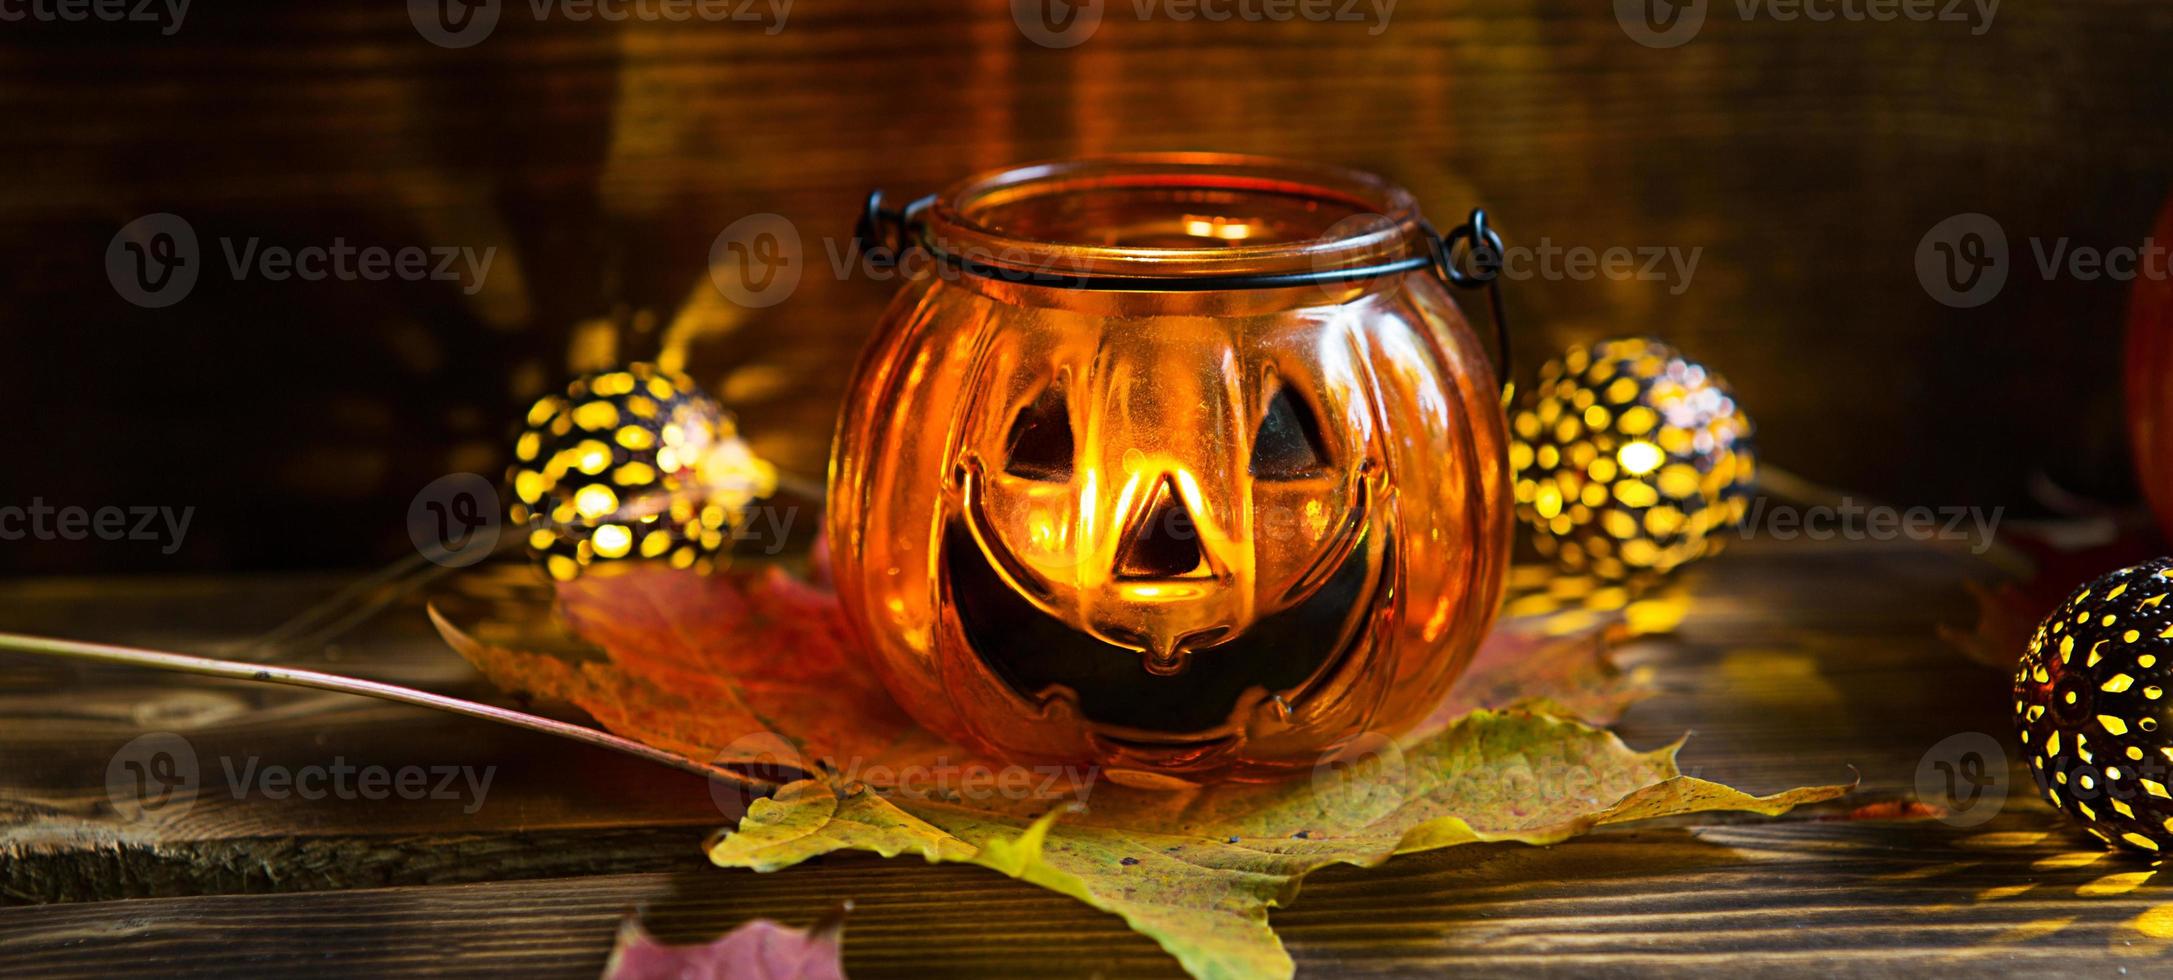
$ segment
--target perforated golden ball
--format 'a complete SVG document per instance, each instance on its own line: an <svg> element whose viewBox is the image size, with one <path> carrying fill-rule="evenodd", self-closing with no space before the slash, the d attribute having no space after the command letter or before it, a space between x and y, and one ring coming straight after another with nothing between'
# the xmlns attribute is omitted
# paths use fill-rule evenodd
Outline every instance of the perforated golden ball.
<svg viewBox="0 0 2173 980"><path fill-rule="evenodd" d="M1723 379L1658 340L1627 337L1575 348L1543 366L1538 383L1526 392L1511 420L1511 454L1518 516L1532 530L1535 547L1572 572L1588 572L1609 581L1664 573L1719 549L1722 532L1741 522L1754 475L1753 427Z"/></svg>
<svg viewBox="0 0 2173 980"><path fill-rule="evenodd" d="M2038 626L2016 671L2014 690L2017 734L2041 795L2100 840L2156 855L2173 846L2173 718L2166 695L2173 683L2173 561L2163 558L2104 575L2075 592Z"/></svg>
<svg viewBox="0 0 2173 980"><path fill-rule="evenodd" d="M511 523L525 531L531 554L552 579L571 580L596 563L632 559L656 559L680 568L708 566L752 501L775 490L776 472L740 439L732 417L683 375L638 363L573 380L562 394L543 397L528 412L507 478L515 501L510 510Z"/></svg>

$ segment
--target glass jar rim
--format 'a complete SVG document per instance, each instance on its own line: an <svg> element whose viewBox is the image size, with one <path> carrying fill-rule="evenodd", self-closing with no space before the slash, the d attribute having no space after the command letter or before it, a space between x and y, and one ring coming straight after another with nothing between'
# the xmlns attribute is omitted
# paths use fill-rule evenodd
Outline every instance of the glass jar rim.
<svg viewBox="0 0 2173 980"><path fill-rule="evenodd" d="M1093 156L1004 168L965 178L925 201L916 217L922 242L937 254L996 272L1059 278L1097 277L1211 281L1315 275L1368 268L1430 254L1419 209L1408 191L1372 174L1340 167L1237 154L1180 152ZM1324 209L1342 215L1314 236L1263 242L1187 247L1141 246L1013 231L988 218L993 212L1041 199L1126 191L1160 191L1249 196Z"/></svg>

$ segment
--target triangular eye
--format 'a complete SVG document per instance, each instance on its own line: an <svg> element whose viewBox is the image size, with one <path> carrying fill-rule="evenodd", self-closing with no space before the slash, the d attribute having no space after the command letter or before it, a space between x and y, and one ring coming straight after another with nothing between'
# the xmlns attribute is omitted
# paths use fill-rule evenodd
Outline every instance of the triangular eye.
<svg viewBox="0 0 2173 980"><path fill-rule="evenodd" d="M1062 387L1052 384L1018 414L1008 436L1006 472L1023 478L1046 481L1065 481L1070 479L1073 469L1074 439Z"/></svg>
<svg viewBox="0 0 2173 980"><path fill-rule="evenodd" d="M1308 403L1282 385L1270 402L1254 441L1250 472L1255 479L1280 480L1295 479L1316 475L1326 466L1328 461L1317 418Z"/></svg>

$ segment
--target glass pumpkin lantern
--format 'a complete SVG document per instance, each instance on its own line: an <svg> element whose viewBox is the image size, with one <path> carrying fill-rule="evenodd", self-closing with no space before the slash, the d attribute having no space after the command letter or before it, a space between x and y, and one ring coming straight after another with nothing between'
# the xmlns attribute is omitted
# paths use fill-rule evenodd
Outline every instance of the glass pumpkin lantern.
<svg viewBox="0 0 2173 980"><path fill-rule="evenodd" d="M1499 381L1443 281L1468 282L1449 258L1455 240L1489 241L1481 212L1445 242L1426 225L1409 193L1366 174L1254 158L1189 154L1118 157L1025 167L975 177L893 213L872 198L863 237L910 272L855 371L833 449L829 522L839 593L885 684L923 725L1004 761L1096 765L1118 783L1175 788L1215 779L1263 779L1313 767L1363 734L1398 734L1428 715L1468 663L1500 604L1512 509Z"/></svg>

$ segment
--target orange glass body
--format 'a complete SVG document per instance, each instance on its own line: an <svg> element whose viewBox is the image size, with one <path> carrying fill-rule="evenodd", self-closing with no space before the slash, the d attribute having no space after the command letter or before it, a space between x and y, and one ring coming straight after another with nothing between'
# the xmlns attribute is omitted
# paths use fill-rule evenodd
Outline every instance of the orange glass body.
<svg viewBox="0 0 2173 980"><path fill-rule="evenodd" d="M1003 761L1095 765L1119 783L1176 788L1216 779L1264 779L1314 767L1370 732L1392 737L1427 716L1467 665L1498 608L1510 544L1510 483L1499 381L1438 276L1425 269L1329 283L1245 288L1064 288L922 263L891 303L850 384L832 457L829 524L839 591L879 674L903 706L926 726ZM924 252L969 258L985 269L1204 280L1354 269L1423 253L1430 244L1410 195L1369 175L1251 158L1190 154L1107 158L1008 170L963 181L920 208L910 224Z"/></svg>
<svg viewBox="0 0 2173 980"><path fill-rule="evenodd" d="M2124 356L2125 389L2128 430L2135 471L2162 533L2173 538L2173 271L2165 252L2145 252L2131 288ZM2173 199L2169 199L2149 240L2162 248L2173 244Z"/></svg>

